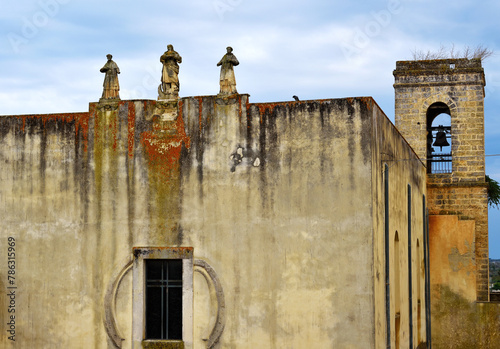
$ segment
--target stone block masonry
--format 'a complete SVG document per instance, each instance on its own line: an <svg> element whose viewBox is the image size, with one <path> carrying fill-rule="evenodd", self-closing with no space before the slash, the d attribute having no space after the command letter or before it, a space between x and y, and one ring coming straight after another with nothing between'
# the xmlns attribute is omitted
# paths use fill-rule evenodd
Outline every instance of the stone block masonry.
<svg viewBox="0 0 500 349"><path fill-rule="evenodd" d="M428 187L428 206L430 215L455 215L464 220L475 220L475 256L472 262L476 264L477 276L477 300L488 301L488 239L487 216L487 186L485 182L484 145L484 97L485 75L479 59L444 59L442 60L414 61L401 61L396 63L395 78L395 121L398 129L422 159L428 159L428 135L433 117L429 112L429 107L436 103L444 103L448 109L451 120L451 142L452 164L451 173L441 174L428 173L427 181Z"/></svg>

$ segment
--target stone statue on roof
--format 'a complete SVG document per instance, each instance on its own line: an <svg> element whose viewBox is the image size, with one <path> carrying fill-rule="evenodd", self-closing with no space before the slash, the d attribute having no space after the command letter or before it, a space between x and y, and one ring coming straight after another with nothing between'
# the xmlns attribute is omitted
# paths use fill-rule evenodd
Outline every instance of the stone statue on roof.
<svg viewBox="0 0 500 349"><path fill-rule="evenodd" d="M180 86L178 77L179 69L179 63L182 63L182 57L174 50L173 45L168 45L167 50L160 58L160 60L163 65L161 81L161 84L158 89L159 95L158 99L161 100L170 99L174 99L178 98L178 95Z"/></svg>
<svg viewBox="0 0 500 349"><path fill-rule="evenodd" d="M113 55L109 54L106 56L108 60L104 66L100 70L101 73L105 73L105 77L103 85L103 92L101 100L116 99L120 99L119 95L119 91L120 87L119 86L118 75L120 72L119 68L116 63L112 60L112 56Z"/></svg>
<svg viewBox="0 0 500 349"><path fill-rule="evenodd" d="M221 66L220 81L220 90L219 94L225 95L237 94L235 76L234 72L233 67L239 65L239 62L235 56L232 52L234 50L230 47L227 47L227 52L217 64L217 66Z"/></svg>

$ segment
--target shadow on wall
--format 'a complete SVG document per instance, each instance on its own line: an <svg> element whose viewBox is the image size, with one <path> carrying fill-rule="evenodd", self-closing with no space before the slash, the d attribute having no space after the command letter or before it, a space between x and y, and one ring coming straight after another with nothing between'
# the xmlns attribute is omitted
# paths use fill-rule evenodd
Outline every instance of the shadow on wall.
<svg viewBox="0 0 500 349"><path fill-rule="evenodd" d="M439 301L433 301L433 307L431 311L432 317L432 341L434 349L448 348L463 349L479 348L486 349L496 349L500 348L500 303L483 303L469 302L464 298L453 292L447 287L434 286L432 296Z"/></svg>

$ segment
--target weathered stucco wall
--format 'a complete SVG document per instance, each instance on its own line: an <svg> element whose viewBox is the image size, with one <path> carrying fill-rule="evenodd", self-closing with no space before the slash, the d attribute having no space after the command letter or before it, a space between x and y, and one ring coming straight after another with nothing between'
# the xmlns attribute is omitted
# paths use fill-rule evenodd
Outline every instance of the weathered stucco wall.
<svg viewBox="0 0 500 349"><path fill-rule="evenodd" d="M471 302L475 301L476 297L476 268L474 256L475 251L474 246L475 242L474 238L475 224L474 220L459 220L457 216L451 215L431 215L429 219L429 227L432 233L430 237L431 279L431 285L436 291L441 287L447 287L451 291L461 295L465 299ZM439 300L439 294L433 294L435 300Z"/></svg>
<svg viewBox="0 0 500 349"><path fill-rule="evenodd" d="M243 348L324 347L337 346L347 348L373 347L373 307L370 180L371 173L370 140L371 114L366 103L361 100L336 100L246 105L238 99L221 100L214 97L185 100L184 113L191 144L189 155L183 163L182 210L182 225L185 244L195 246L195 254L209 262L218 273L225 290L227 322L221 346ZM207 332L208 324L195 301L195 334ZM249 117L244 117L245 107Z"/></svg>
<svg viewBox="0 0 500 349"><path fill-rule="evenodd" d="M430 242L431 278L432 301L433 347L438 348L497 348L500 341L500 303L476 303L476 272L474 240L475 220L461 219L455 215L431 215L429 221L431 234Z"/></svg>
<svg viewBox="0 0 500 349"><path fill-rule="evenodd" d="M1 140L0 153L2 165L0 169L1 186L0 193L1 219L0 233L1 239L0 243L3 268L1 272L2 301L0 313L3 324L0 347L72 347L71 338L85 338L92 344L97 338L99 321L95 319L97 306L95 294L96 279L92 278L95 254L87 230L89 210L80 203L88 202L90 197L88 185L85 178L89 170L88 148L88 113L6 117L0 117ZM14 279L8 280L6 267L7 259L8 237L13 238L15 243ZM14 333L7 333L5 323L10 315L14 316ZM14 291L13 303L5 294ZM7 313L8 305L13 305L12 312ZM16 342L11 342L7 337L13 335ZM8 286L17 288L7 290Z"/></svg>
<svg viewBox="0 0 500 349"><path fill-rule="evenodd" d="M159 212L179 205L174 202L179 196L158 195L158 185L153 179L154 163L142 144L153 131L153 121L144 119L152 105L149 101L130 101L108 106L90 105L90 113L0 117L0 128L2 133L0 152L2 158L0 195L3 223L0 229L2 251L7 251L7 237L16 239L16 301L15 305L16 343L11 342L2 330L1 346L16 345L22 347L56 348L60 347L77 348L91 347L106 348L108 340L103 324L105 291L114 272L122 267L135 245L160 245L178 243L178 235L163 233L178 223L166 221ZM118 299L118 316L123 332L130 332L130 289L125 300ZM6 289L6 270L2 270L2 286ZM6 304L1 309L2 319L7 317ZM130 287L130 281L125 278L122 287ZM2 296L2 303L10 301ZM123 316L123 307L129 308ZM168 174L162 181L170 180ZM174 178L179 182L177 173Z"/></svg>
<svg viewBox="0 0 500 349"><path fill-rule="evenodd" d="M39 116L6 116L0 118L0 155L5 164L0 168L2 219L0 248L6 252L9 236L16 238L16 344L25 347L115 348L106 331L114 328L113 314L123 348L130 348L133 322L132 298L132 274L129 269L133 246L193 247L194 258L208 263L217 275L225 293L224 331L217 348L306 348L310 347L377 348L385 347L385 261L383 164L390 166L390 234L397 230L401 233L400 270L408 270L408 232L407 185L412 185L412 252L421 233L421 199L424 189L420 162L371 98L361 98L297 102L249 104L247 94L223 98L211 96L182 98L177 104L152 101L123 101L112 103L91 103L89 113ZM194 348L205 347L217 314L216 292L200 273L194 273ZM401 344L409 342L409 313L401 310ZM408 308L408 280L401 276L400 308ZM412 253L413 286L417 285L418 256ZM2 296L1 316L6 319L9 299ZM6 347L12 343L3 331L0 343ZM418 338L425 340L420 331L412 331L416 348ZM6 289L6 273L1 270L1 286ZM417 319L417 301L412 302L413 319ZM391 334L395 325L391 311ZM393 161L410 158L410 162Z"/></svg>
<svg viewBox="0 0 500 349"><path fill-rule="evenodd" d="M377 106L374 106L374 128L372 133L373 155L372 187L375 206L373 219L374 235L374 269L376 313L375 324L377 348L396 347L416 347L427 343L426 330L425 268L424 253L424 197L426 193L425 178L425 168L422 162L389 120ZM397 250L395 244L396 233L399 239ZM389 307L386 298L389 297ZM399 271L399 277L395 274ZM386 254L388 259L386 264Z"/></svg>

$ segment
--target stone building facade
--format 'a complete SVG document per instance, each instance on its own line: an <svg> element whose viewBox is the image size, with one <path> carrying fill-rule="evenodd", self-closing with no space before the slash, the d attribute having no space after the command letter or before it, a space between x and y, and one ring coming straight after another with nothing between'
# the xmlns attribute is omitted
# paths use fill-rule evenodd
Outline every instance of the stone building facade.
<svg viewBox="0 0 500 349"><path fill-rule="evenodd" d="M88 113L1 116L1 166L2 249L6 249L9 236L15 240L16 261L15 343L4 330L1 339L2 347L73 348L305 348L311 347L382 348L388 344L417 347L427 342L426 321L424 231L425 167L371 97L272 103L250 103L248 95L187 97L169 101L140 100L91 103ZM167 301L154 296L155 287L166 289L178 311L165 330L154 313ZM175 274L180 281L154 275L157 267ZM9 300L3 297L2 313L5 318ZM6 289L7 275L2 271L1 286ZM414 159L401 163L397 158Z"/></svg>
<svg viewBox="0 0 500 349"><path fill-rule="evenodd" d="M457 346L467 347L467 339L481 340L494 348L495 329L485 330L487 324L495 324L496 306L486 302L483 267L487 262L486 193L483 162L467 158L484 155L482 96L484 76L477 61L445 61L436 74L433 62L398 62L396 72L396 129L371 97L267 103L251 103L247 94L226 94L153 100L102 99L89 105L89 112L60 114L0 116L0 206L2 210L0 249L14 253L9 256L11 269L0 270L0 287L14 293L0 298L2 325L1 347L14 348L410 348L446 347L446 331L465 330L468 336L455 336ZM427 173L429 142L427 121L443 110L451 116L452 172L439 174ZM464 319L471 315L486 321L453 327L452 316Z"/></svg>

